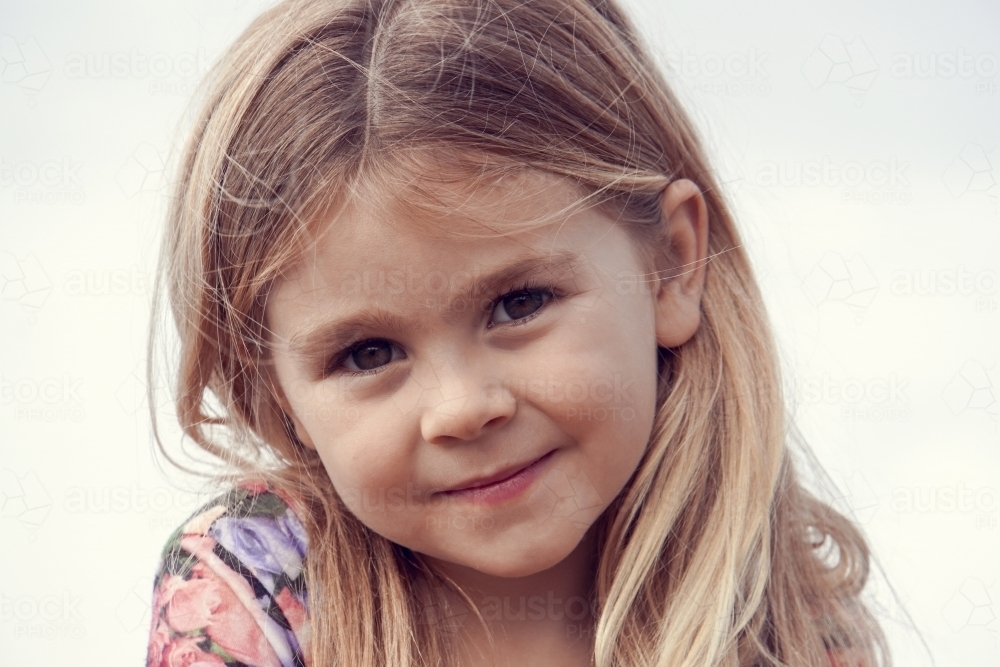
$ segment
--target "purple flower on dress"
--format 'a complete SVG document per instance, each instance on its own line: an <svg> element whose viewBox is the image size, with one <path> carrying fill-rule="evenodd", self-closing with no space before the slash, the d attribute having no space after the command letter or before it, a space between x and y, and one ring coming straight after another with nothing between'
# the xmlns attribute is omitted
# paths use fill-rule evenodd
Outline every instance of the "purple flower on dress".
<svg viewBox="0 0 1000 667"><path fill-rule="evenodd" d="M210 536L242 562L254 570L259 575L271 575L266 578L283 573L293 579L301 573L306 552L306 535L303 527L289 511L278 517L254 516L239 518L224 516L216 520L209 529Z"/></svg>

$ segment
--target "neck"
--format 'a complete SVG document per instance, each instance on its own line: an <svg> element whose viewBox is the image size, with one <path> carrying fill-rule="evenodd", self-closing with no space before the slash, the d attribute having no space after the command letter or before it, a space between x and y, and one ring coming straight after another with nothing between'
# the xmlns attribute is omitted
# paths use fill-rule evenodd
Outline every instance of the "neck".
<svg viewBox="0 0 1000 667"><path fill-rule="evenodd" d="M529 666L534 665L590 665L596 619L591 605L597 560L596 523L587 532L571 553L554 567L531 575L513 578L490 575L462 565L424 557L433 569L449 578L468 594L489 630L487 634L467 601L448 589L444 592L456 620L454 635L468 665L488 664ZM489 662L491 654L496 662Z"/></svg>

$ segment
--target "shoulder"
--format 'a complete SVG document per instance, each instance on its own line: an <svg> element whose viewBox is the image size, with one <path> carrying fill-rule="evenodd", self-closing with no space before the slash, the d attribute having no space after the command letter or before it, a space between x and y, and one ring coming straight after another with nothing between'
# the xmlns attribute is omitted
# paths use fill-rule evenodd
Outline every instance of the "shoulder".
<svg viewBox="0 0 1000 667"><path fill-rule="evenodd" d="M287 667L306 665L309 640L308 601L304 571L309 542L302 524L288 500L260 483L244 483L203 506L168 538L155 575L151 630L147 660L148 667L169 667L191 664Z"/></svg>

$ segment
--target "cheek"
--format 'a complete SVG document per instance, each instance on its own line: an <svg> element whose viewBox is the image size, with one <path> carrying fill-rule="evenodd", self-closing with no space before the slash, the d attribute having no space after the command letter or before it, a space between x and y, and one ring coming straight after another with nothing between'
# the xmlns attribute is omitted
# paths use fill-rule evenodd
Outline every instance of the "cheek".
<svg viewBox="0 0 1000 667"><path fill-rule="evenodd" d="M419 544L422 538L424 510L423 495L410 479L408 464L399 453L371 446L369 441L360 446L346 449L335 456L321 456L335 490L353 516L373 532L395 543L408 545Z"/></svg>
<svg viewBox="0 0 1000 667"><path fill-rule="evenodd" d="M403 431L402 425L377 411L363 410L355 406L338 405L336 401L314 400L304 406L305 412L300 418L314 444L335 489L350 509L362 518L361 514L380 511L380 504L388 495L406 492L408 478L408 461L404 444L401 438Z"/></svg>
<svg viewBox="0 0 1000 667"><path fill-rule="evenodd" d="M353 442L338 442L333 446L320 447L320 455L335 490L349 511L371 530L393 541L400 542L412 531L406 521L401 522L399 518L411 516L417 497L402 465L393 465L393 452L371 446L371 441Z"/></svg>
<svg viewBox="0 0 1000 667"><path fill-rule="evenodd" d="M575 317L571 316L534 360L540 379L556 378L544 395L536 394L563 420L585 422L596 428L611 426L631 433L650 429L657 385L657 350L652 307L645 298L616 296L597 300L593 307Z"/></svg>
<svg viewBox="0 0 1000 667"><path fill-rule="evenodd" d="M561 354L553 356L549 371L561 374L567 387L572 388L561 401L547 401L548 412L560 420L566 432L573 434L583 451L587 474L595 478L595 486L606 500L615 495L631 475L646 449L654 422L658 379L658 358L652 307L644 299L621 297L594 309L589 324L570 337L577 342L563 341Z"/></svg>

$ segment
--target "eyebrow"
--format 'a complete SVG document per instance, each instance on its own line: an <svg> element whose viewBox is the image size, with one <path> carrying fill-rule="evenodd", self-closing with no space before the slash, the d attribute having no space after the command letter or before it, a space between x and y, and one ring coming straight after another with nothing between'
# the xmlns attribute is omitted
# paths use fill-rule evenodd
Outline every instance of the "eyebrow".
<svg viewBox="0 0 1000 667"><path fill-rule="evenodd" d="M292 355L308 363L316 362L354 342L359 342L375 331L388 335L401 335L419 328L419 322L412 321L380 307L355 313L341 319L320 321L306 326L289 338L289 350ZM443 312L468 312L468 307L458 308L458 304L466 304L470 301L474 302L533 274L548 273L554 279L577 273L583 263L583 259L579 254L569 251L554 251L547 255L524 258L482 276L475 276L448 299Z"/></svg>

